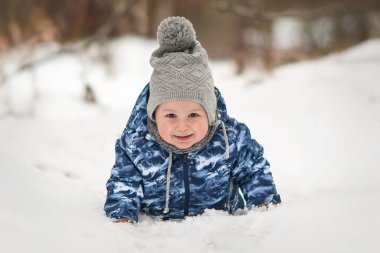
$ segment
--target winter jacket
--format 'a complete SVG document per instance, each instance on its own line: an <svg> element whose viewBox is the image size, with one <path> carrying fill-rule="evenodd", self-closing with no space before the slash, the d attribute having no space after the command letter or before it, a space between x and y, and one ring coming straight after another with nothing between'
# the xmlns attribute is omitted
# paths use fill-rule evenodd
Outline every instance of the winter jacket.
<svg viewBox="0 0 380 253"><path fill-rule="evenodd" d="M138 98L128 122L120 139L116 140L116 161L111 171L111 175L106 185L108 193L104 208L107 216L113 219L127 219L137 222L139 212L168 219L175 219L202 214L208 208L227 211L232 215L239 209L249 209L255 206L272 203L276 204L281 202L280 196L277 192L269 167L269 163L263 156L263 148L250 136L250 132L247 126L228 116L224 100L216 88L218 117L220 122L214 134L209 142L199 150L185 154L173 154L161 146L148 131L147 122L148 118L146 109L149 92L149 85L147 85ZM168 202L168 209L164 210L166 202Z"/></svg>

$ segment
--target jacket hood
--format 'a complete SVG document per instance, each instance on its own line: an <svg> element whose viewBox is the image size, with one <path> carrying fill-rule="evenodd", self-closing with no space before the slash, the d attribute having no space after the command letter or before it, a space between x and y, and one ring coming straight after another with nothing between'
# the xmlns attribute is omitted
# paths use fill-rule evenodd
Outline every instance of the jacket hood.
<svg viewBox="0 0 380 253"><path fill-rule="evenodd" d="M137 136L141 137L145 136L149 134L148 125L148 121L147 104L149 96L149 83L148 83L138 97L126 126L126 130L130 136L137 137ZM217 100L217 116L220 121L226 122L229 118L227 112L226 105L224 99L221 95L219 90L215 87L215 93Z"/></svg>

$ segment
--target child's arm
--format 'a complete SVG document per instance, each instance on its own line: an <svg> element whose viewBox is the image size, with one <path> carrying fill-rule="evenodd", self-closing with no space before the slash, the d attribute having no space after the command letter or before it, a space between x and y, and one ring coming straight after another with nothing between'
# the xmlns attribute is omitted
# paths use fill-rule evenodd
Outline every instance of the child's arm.
<svg viewBox="0 0 380 253"><path fill-rule="evenodd" d="M123 149L123 143L121 139L117 140L115 149L116 153L116 161L112 169L110 178L107 183L107 197L104 209L106 212L107 216L115 220L121 220L138 221L138 214L141 202L143 198L142 181L141 175Z"/></svg>
<svg viewBox="0 0 380 253"><path fill-rule="evenodd" d="M246 125L242 124L237 125L238 132L236 144L237 144L237 152L238 158L236 167L233 172L234 177L242 192L246 201L248 208L266 206L269 204L277 204L281 202L280 196L276 190L272 175L269 169L270 166L268 162L263 156L263 147L258 144L255 140L251 139L250 132Z"/></svg>

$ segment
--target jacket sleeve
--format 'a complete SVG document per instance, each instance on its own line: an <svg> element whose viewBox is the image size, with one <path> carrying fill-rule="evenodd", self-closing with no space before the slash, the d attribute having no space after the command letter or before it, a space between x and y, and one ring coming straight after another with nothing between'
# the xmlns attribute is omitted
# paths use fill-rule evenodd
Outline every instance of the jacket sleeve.
<svg viewBox="0 0 380 253"><path fill-rule="evenodd" d="M240 189L243 194L248 210L254 206L265 205L271 203L277 204L281 202L280 196L277 192L269 167L270 167L269 163L263 156L263 147L258 144L255 139L251 139L250 132L246 125L238 123L237 130L238 130L236 143L237 147L237 163L233 171L233 176Z"/></svg>
<svg viewBox="0 0 380 253"><path fill-rule="evenodd" d="M107 198L104 207L107 216L115 220L122 219L126 219L137 222L138 220L138 213L140 208L140 204L143 198L142 178L140 173L125 152L121 139L118 139L115 146L116 156L116 161L111 171L111 175L106 185L107 191Z"/></svg>

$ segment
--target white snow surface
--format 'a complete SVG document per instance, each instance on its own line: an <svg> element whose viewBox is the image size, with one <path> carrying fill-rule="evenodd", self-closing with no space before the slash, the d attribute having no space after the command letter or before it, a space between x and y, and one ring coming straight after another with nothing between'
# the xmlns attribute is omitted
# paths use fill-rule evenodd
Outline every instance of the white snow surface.
<svg viewBox="0 0 380 253"><path fill-rule="evenodd" d="M271 162L271 170L283 203L267 211L251 210L247 215L231 216L224 212L209 210L203 216L187 218L183 221L160 221L141 214L139 224L116 224L106 217L103 210L106 193L105 185L114 161L114 143L123 130L138 94L149 80L152 69L149 64L150 53L157 47L156 42L134 37L124 37L112 42L109 47L112 58L110 67L105 68L88 53L82 56L62 55L31 70L16 75L0 89L0 252L71 252L263 252L346 252L378 252L380 247L380 166L380 40L371 40L344 52L316 60L287 65L274 70L272 74L264 74L250 68L242 75L236 76L231 62L212 62L211 66L216 84L225 98L230 115L250 126L252 136L265 147L265 157ZM87 80L94 88L98 101L97 106L83 103L83 80ZM1 57L5 72L11 71L17 56L15 52ZM41 46L36 53L50 50L51 46ZM13 114L5 114L10 105Z"/></svg>

